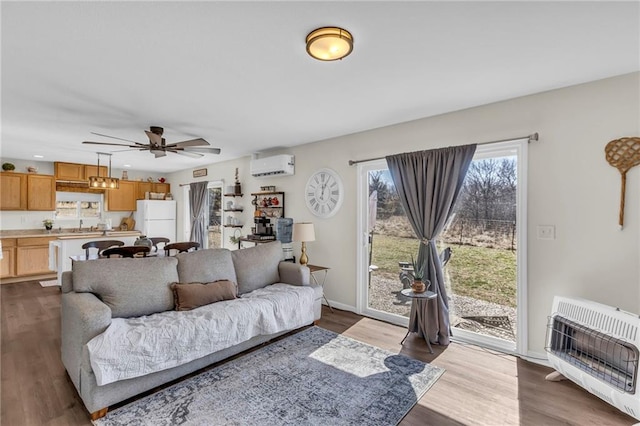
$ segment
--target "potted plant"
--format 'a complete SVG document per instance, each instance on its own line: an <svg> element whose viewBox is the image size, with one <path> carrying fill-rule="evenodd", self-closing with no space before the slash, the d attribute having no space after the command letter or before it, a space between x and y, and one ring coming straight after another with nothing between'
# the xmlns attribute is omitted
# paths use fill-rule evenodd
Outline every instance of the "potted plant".
<svg viewBox="0 0 640 426"><path fill-rule="evenodd" d="M6 162L2 164L2 167L3 171L14 171L15 169L15 165L12 163Z"/></svg>
<svg viewBox="0 0 640 426"><path fill-rule="evenodd" d="M424 275L424 263L420 264L412 256L412 260L413 272L414 281L411 287L414 293L422 293L426 291L427 287L423 281Z"/></svg>
<svg viewBox="0 0 640 426"><path fill-rule="evenodd" d="M45 219L42 221L45 228L47 230L51 230L53 226L53 220L51 219Z"/></svg>

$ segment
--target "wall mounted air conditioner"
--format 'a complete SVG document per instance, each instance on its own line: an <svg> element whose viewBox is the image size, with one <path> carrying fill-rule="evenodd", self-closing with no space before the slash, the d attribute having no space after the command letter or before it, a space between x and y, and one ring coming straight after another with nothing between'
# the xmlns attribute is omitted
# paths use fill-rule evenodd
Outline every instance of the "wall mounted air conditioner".
<svg viewBox="0 0 640 426"><path fill-rule="evenodd" d="M252 176L257 177L284 176L294 175L294 155L276 155L276 156L254 159L251 160L250 165L250 171Z"/></svg>

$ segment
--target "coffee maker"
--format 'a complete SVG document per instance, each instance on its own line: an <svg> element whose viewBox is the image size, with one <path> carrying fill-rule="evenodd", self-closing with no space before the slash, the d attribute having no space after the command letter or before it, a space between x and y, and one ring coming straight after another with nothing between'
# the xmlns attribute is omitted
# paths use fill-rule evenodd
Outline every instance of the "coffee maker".
<svg viewBox="0 0 640 426"><path fill-rule="evenodd" d="M265 236L274 236L273 228L273 224L271 222L269 218L263 217L255 217L254 222L255 226L254 235Z"/></svg>

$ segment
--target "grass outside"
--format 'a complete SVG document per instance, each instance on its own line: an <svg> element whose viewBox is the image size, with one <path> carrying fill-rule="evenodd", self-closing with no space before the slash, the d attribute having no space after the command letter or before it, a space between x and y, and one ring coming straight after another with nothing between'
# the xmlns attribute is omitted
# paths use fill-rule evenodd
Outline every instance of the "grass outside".
<svg viewBox="0 0 640 426"><path fill-rule="evenodd" d="M462 245L448 244L441 247L451 246L453 254L447 267L451 280L452 291L457 295L466 296L510 307L516 307L516 252L510 250ZM417 239L391 236L376 234L373 238L373 252L372 263L379 268L376 274L381 274L386 277L398 279L399 268L398 261L410 261L412 256L417 256L419 244Z"/></svg>

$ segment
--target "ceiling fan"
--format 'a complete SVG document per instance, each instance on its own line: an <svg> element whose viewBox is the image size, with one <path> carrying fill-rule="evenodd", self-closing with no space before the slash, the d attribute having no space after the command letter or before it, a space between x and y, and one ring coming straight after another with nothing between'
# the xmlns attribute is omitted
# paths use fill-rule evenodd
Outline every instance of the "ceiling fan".
<svg viewBox="0 0 640 426"><path fill-rule="evenodd" d="M193 158L197 158L201 157L205 154L220 154L221 150L218 148L208 147L209 143L205 140L201 138L167 144L162 135L164 131L162 127L154 126L150 126L150 131L144 130L150 142L146 144L130 140L98 133L92 132L92 134L128 142L131 144L125 144L104 142L82 141L83 144L105 145L125 147L130 148L124 151L132 150L149 151L157 158L166 156L168 152L188 156Z"/></svg>

